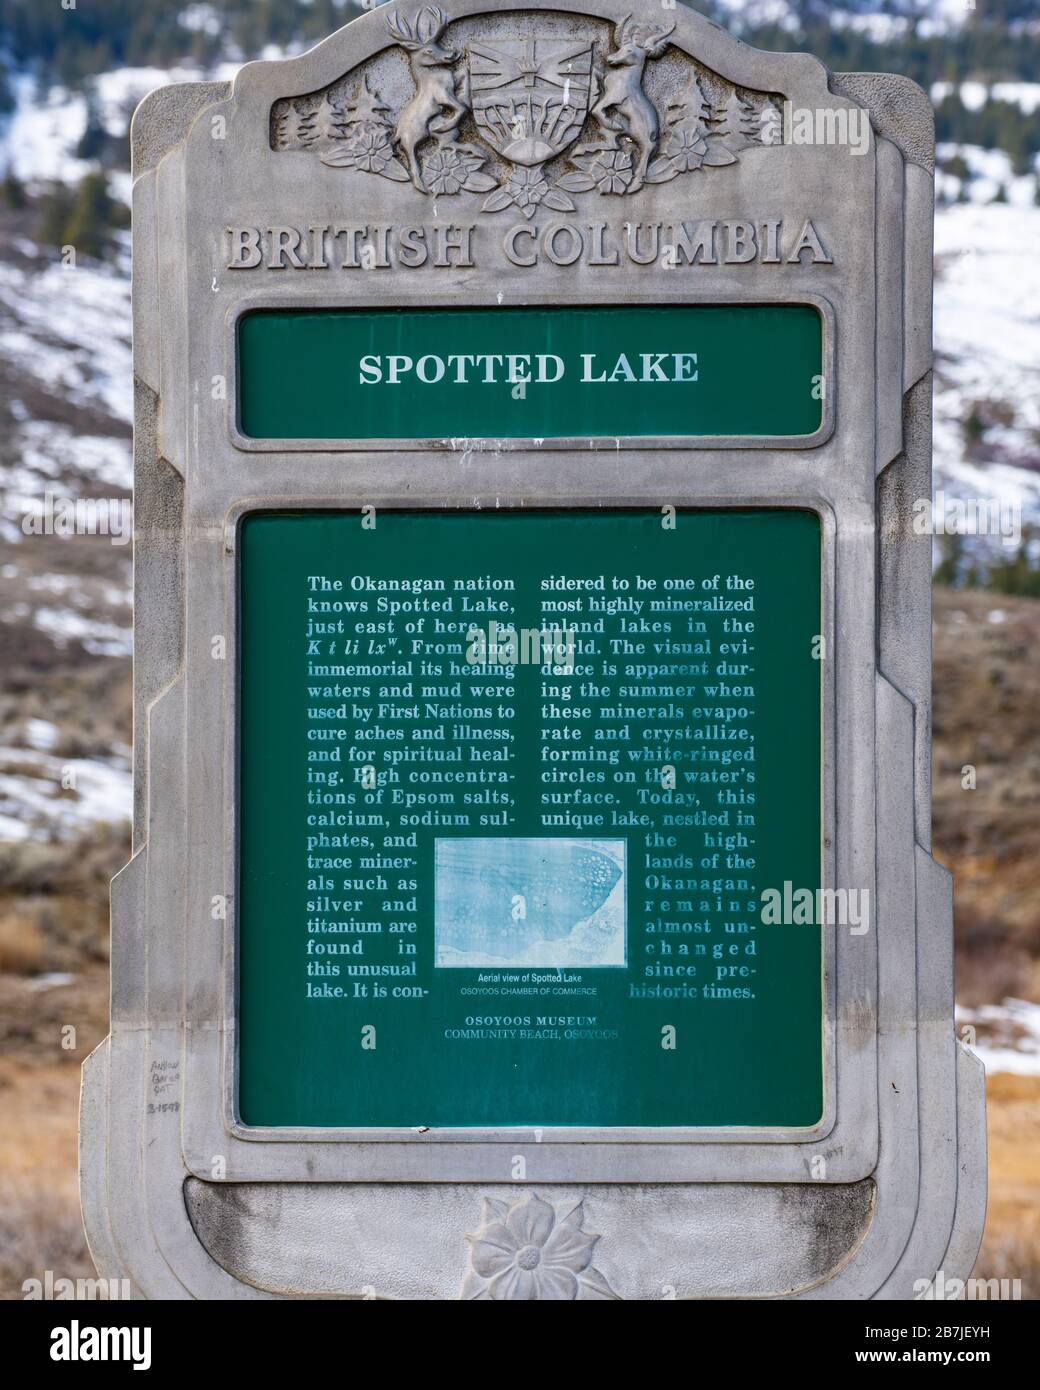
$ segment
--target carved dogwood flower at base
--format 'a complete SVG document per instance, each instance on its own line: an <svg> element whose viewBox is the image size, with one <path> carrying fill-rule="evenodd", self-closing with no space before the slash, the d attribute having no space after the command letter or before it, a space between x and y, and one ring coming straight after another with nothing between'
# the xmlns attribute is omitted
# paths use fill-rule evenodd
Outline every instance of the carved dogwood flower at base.
<svg viewBox="0 0 1040 1390"><path fill-rule="evenodd" d="M597 1300L618 1298L604 1278L592 1265L593 1251L600 1237L583 1231L583 1202L558 1207L532 1194L512 1205L490 1197L484 1200L483 1223L479 1231L466 1237L471 1246L471 1265L462 1290L463 1299L504 1301L511 1300Z"/></svg>
<svg viewBox="0 0 1040 1390"><path fill-rule="evenodd" d="M344 148L348 150L355 160L356 167L365 172L380 173L386 169L393 159L394 153L388 136L382 131L362 128L346 140Z"/></svg>
<svg viewBox="0 0 1040 1390"><path fill-rule="evenodd" d="M606 151L597 157L591 167L590 172L601 194L624 194L632 182L634 174L634 162L631 155L621 150Z"/></svg>
<svg viewBox="0 0 1040 1390"><path fill-rule="evenodd" d="M533 215L534 210L549 191L548 183L539 171L520 168L515 171L507 186L514 202L527 217Z"/></svg>
<svg viewBox="0 0 1040 1390"><path fill-rule="evenodd" d="M464 187L469 172L458 153L449 149L436 151L428 157L425 168L426 180L433 192L442 195L454 195L460 193Z"/></svg>
<svg viewBox="0 0 1040 1390"><path fill-rule="evenodd" d="M708 152L707 142L696 132L680 127L675 130L664 146L664 153L673 163L678 172L691 172L701 167Z"/></svg>

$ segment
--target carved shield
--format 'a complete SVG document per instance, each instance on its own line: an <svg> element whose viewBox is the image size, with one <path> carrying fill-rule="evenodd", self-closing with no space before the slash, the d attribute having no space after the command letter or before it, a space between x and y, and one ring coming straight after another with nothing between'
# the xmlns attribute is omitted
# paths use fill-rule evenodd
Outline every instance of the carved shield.
<svg viewBox="0 0 1040 1390"><path fill-rule="evenodd" d="M472 42L467 49L473 117L483 138L512 163L533 168L563 153L578 137L589 112L593 83L593 44L536 38L500 41L493 47Z"/></svg>

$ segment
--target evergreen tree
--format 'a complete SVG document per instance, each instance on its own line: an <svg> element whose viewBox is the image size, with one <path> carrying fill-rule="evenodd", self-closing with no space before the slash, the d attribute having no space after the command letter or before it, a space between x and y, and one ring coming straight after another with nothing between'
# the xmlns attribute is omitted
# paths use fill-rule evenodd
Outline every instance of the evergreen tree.
<svg viewBox="0 0 1040 1390"><path fill-rule="evenodd" d="M64 230L62 244L69 244L75 247L77 255L103 260L111 248L113 229L121 219L117 212L117 205L110 195L105 174L99 171L86 175L81 182Z"/></svg>
<svg viewBox="0 0 1040 1390"><path fill-rule="evenodd" d="M102 123L96 96L92 92L87 101L87 112L85 128L76 148L77 157L84 160L101 160L105 152L108 141L107 133Z"/></svg>
<svg viewBox="0 0 1040 1390"><path fill-rule="evenodd" d="M970 171L966 160L959 154L942 162L940 168L946 173L962 181L962 182L970 177Z"/></svg>
<svg viewBox="0 0 1040 1390"><path fill-rule="evenodd" d="M1032 547L1028 538L1024 538L1013 557L998 560L990 566L987 587L999 593L1012 596L1040 597L1040 567L1031 554Z"/></svg>
<svg viewBox="0 0 1040 1390"><path fill-rule="evenodd" d="M5 176L2 187L4 200L7 206L13 210L20 210L26 208L28 200L24 186L17 177L13 169L9 168Z"/></svg>
<svg viewBox="0 0 1040 1390"><path fill-rule="evenodd" d="M39 201L39 219L37 237L43 244L54 247L59 247L65 244L65 231L72 211L74 200L73 191L62 183L53 183Z"/></svg>
<svg viewBox="0 0 1040 1390"><path fill-rule="evenodd" d="M15 104L6 69L2 62L0 62L0 114L6 114L13 110Z"/></svg>
<svg viewBox="0 0 1040 1390"><path fill-rule="evenodd" d="M964 554L964 537L957 532L945 533L938 538L938 547L940 554L940 561L933 571L933 582L938 585L953 587L959 587L962 575Z"/></svg>

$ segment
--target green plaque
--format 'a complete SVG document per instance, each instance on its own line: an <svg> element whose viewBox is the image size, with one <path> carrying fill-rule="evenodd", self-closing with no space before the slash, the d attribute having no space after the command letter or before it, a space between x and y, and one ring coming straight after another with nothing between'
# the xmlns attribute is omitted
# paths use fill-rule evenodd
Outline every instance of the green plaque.
<svg viewBox="0 0 1040 1390"><path fill-rule="evenodd" d="M251 515L242 523L240 559L240 951L239 1106L247 1126L384 1127L815 1126L823 1111L822 949L818 926L763 921L763 893L819 889L821 875L821 526L810 511L432 512L309 513Z"/></svg>
<svg viewBox="0 0 1040 1390"><path fill-rule="evenodd" d="M239 426L244 435L259 439L507 438L662 437L808 437L823 425L823 319L811 305L785 305L323 310L249 312L239 321Z"/></svg>

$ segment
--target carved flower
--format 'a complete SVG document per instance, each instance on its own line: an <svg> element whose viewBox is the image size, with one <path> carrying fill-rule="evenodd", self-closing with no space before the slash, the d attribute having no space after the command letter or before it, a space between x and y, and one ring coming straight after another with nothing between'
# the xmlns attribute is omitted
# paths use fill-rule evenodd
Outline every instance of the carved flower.
<svg viewBox="0 0 1040 1390"><path fill-rule="evenodd" d="M465 185L470 169L460 154L451 149L442 149L434 152L426 162L425 170L426 180L434 193L442 195L454 195L460 193Z"/></svg>
<svg viewBox="0 0 1040 1390"><path fill-rule="evenodd" d="M345 143L357 167L365 171L378 174L384 172L393 158L393 151L388 132L383 129L366 124L354 132Z"/></svg>
<svg viewBox="0 0 1040 1390"><path fill-rule="evenodd" d="M515 169L506 187L514 202L526 216L530 217L549 191L549 184L538 169L530 169L521 167Z"/></svg>
<svg viewBox="0 0 1040 1390"><path fill-rule="evenodd" d="M602 194L624 194L632 181L634 167L631 155L621 150L611 150L600 154L593 163L589 172L596 181L596 185Z"/></svg>
<svg viewBox="0 0 1040 1390"><path fill-rule="evenodd" d="M680 172L689 172L700 168L708 148L706 142L697 132L680 126L672 134L664 148L665 155L672 160L674 167Z"/></svg>
<svg viewBox="0 0 1040 1390"><path fill-rule="evenodd" d="M548 1300L613 1299L617 1297L605 1279L592 1266L593 1250L600 1237L583 1232L583 1202L564 1211L532 1194L510 1207L506 1202L486 1197L482 1229L466 1238L471 1242L471 1268L463 1293L463 1297L496 1300Z"/></svg>

